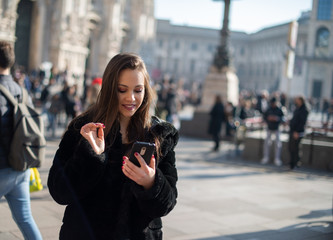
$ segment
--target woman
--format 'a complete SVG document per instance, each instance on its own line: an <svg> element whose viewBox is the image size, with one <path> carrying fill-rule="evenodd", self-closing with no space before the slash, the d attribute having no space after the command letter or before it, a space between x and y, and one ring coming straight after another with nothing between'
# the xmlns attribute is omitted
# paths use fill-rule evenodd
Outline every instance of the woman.
<svg viewBox="0 0 333 240"><path fill-rule="evenodd" d="M220 145L220 134L223 121L225 121L225 117L224 106L222 101L222 97L220 95L216 95L214 104L209 114L210 115L210 119L208 129L208 133L212 135L215 145L213 149L213 151L219 151Z"/></svg>
<svg viewBox="0 0 333 240"><path fill-rule="evenodd" d="M73 120L64 135L57 151L49 174L48 183L49 190L54 200L60 204L67 205L60 233L60 239L162 239L161 222L161 217L169 213L174 207L176 203L177 193L176 185L177 177L174 148L178 140L178 131L170 124L149 115L149 108L153 98L153 92L149 84L149 77L144 64L140 57L132 54L118 54L108 63L103 76L102 87L96 103L84 113ZM127 157L134 141L143 141L155 143L156 147L155 153L152 157L148 166L139 154L136 157L140 163L140 167L135 166Z"/></svg>

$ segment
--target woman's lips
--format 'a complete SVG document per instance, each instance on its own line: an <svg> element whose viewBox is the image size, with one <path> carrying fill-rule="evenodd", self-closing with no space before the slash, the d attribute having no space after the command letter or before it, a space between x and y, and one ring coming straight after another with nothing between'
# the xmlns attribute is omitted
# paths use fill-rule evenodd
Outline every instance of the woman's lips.
<svg viewBox="0 0 333 240"><path fill-rule="evenodd" d="M123 104L123 106L126 110L131 111L133 111L135 108L135 104Z"/></svg>

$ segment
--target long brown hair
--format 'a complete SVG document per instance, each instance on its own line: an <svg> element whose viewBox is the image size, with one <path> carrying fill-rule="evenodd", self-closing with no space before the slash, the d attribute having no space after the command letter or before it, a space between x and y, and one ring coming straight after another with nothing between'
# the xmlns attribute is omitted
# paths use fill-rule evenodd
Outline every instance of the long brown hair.
<svg viewBox="0 0 333 240"><path fill-rule="evenodd" d="M122 53L113 57L109 62L103 74L102 87L96 101L96 103L85 113L91 116L93 121L103 123L105 126L105 136L111 135L111 143L113 142L116 135L119 130L119 112L118 87L119 77L122 71L126 69L137 70L143 74L144 78L145 95L142 104L133 116L132 116L127 129L129 142L133 142L136 140L144 140L145 131L151 126L150 106L153 102L154 96L154 92L150 85L149 75L142 59L137 55L129 53Z"/></svg>

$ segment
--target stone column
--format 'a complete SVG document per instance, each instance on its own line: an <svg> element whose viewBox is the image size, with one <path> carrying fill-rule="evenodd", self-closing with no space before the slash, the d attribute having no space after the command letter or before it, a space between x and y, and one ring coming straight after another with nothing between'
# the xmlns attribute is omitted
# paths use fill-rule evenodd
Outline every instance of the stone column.
<svg viewBox="0 0 333 240"><path fill-rule="evenodd" d="M18 16L17 13L17 8L19 0L12 0L10 1L6 1L5 0L6 4L2 3L4 1L1 1L0 10L0 23L1 21L0 28L0 40L2 40L10 42L14 44L16 40L15 34L16 26L16 21Z"/></svg>

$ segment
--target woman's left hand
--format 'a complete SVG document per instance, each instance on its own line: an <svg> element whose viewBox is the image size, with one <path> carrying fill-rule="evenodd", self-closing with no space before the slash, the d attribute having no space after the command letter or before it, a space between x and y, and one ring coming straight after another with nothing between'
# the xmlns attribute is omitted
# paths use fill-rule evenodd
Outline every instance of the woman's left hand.
<svg viewBox="0 0 333 240"><path fill-rule="evenodd" d="M155 164L155 159L154 154L152 157L149 165L147 165L147 164L140 154L136 153L135 155L138 160L140 164L140 167L138 167L129 160L128 157L124 156L123 159L123 163L122 170L125 175L139 185L143 186L145 190L149 189L153 186L155 178L156 169Z"/></svg>

